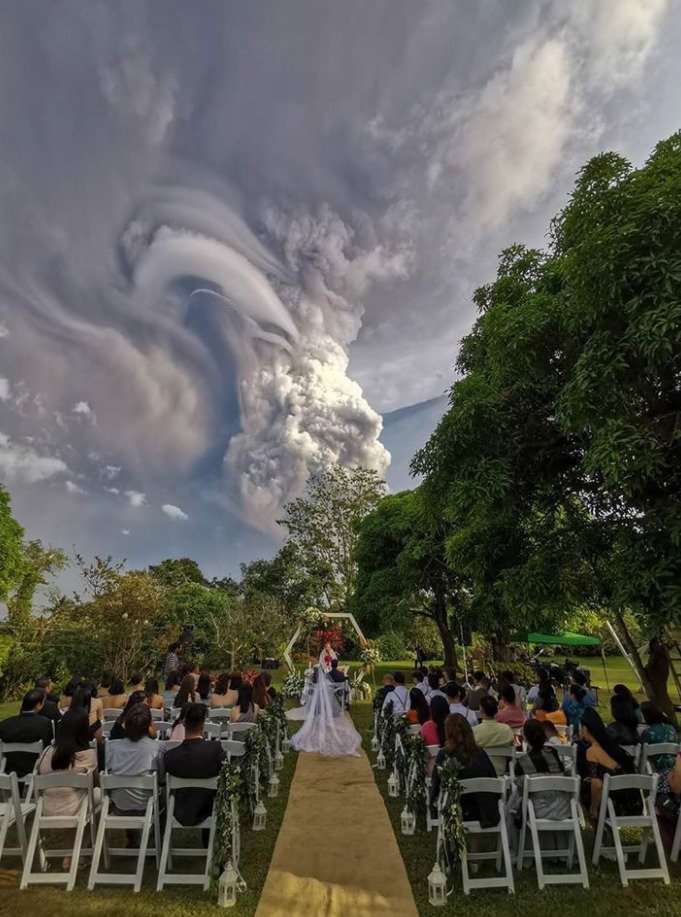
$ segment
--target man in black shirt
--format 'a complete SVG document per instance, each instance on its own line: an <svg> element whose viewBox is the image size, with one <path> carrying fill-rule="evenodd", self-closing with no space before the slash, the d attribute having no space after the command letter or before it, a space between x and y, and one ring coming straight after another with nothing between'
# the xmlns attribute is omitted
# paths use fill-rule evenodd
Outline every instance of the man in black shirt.
<svg viewBox="0 0 681 917"><path fill-rule="evenodd" d="M39 741L43 741L43 749L52 742L53 732L51 721L41 715L44 699L44 692L39 689L33 689L24 696L20 714L9 718L0 723L0 740L4 743L33 743ZM37 759L37 755L26 752L10 752L5 755L7 773L15 772L19 778L24 777L32 772Z"/></svg>
<svg viewBox="0 0 681 917"><path fill-rule="evenodd" d="M189 705L184 715L185 739L180 746L166 752L164 756L164 766L167 774L186 779L204 779L218 776L226 756L220 742L203 740L203 734L207 711L204 704L194 703ZM175 794L174 816L181 824L189 827L199 824L211 816L215 792L200 788L179 789Z"/></svg>
<svg viewBox="0 0 681 917"><path fill-rule="evenodd" d="M52 680L46 676L36 679L35 684L35 688L44 691L44 703L40 715L52 721L57 724L61 718L58 707L58 696L54 695Z"/></svg>
<svg viewBox="0 0 681 917"><path fill-rule="evenodd" d="M329 673L329 677L332 682L337 683L341 683L347 681L347 679L344 673L338 670L338 659L332 659L331 664L331 669Z"/></svg>

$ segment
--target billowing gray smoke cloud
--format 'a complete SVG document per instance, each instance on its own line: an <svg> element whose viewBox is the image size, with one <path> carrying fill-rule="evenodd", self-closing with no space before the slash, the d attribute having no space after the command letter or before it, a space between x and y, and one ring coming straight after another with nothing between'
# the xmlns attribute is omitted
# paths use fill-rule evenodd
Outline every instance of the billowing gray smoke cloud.
<svg viewBox="0 0 681 917"><path fill-rule="evenodd" d="M141 495L165 487L163 505L182 510L172 488L191 478L240 505L249 523L270 531L284 501L301 492L308 472L332 462L385 469L390 458L380 442L381 412L439 395L449 380L457 341L470 322L469 288L489 271L494 253L522 216L532 237L538 206L556 202L551 187L568 185L576 163L598 148L608 124L620 123L630 88L642 79L677 0L594 0L514 4L399 0L233 4L205 0L191 17L181 1L120 3L43 2L4 8L0 32L0 388L2 464L16 477L35 482L61 477L74 500L106 484L109 496ZM110 483L108 467L120 467L125 483ZM209 479L221 467L222 484Z"/></svg>

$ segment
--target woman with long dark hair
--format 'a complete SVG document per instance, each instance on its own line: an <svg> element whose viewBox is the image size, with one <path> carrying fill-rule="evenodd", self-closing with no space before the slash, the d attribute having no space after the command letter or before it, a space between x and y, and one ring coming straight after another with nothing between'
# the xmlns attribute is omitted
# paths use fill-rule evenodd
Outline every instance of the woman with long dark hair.
<svg viewBox="0 0 681 917"><path fill-rule="evenodd" d="M202 672L199 677L196 693L197 693L201 701L208 705L210 697L212 685L211 677L208 672Z"/></svg>
<svg viewBox="0 0 681 917"><path fill-rule="evenodd" d="M233 701L229 694L231 676L226 673L221 673L217 679L214 691L210 699L210 706L221 708L229 706L233 706Z"/></svg>
<svg viewBox="0 0 681 917"><path fill-rule="evenodd" d="M639 724L643 723L643 717L639 702L637 700L630 689L624 684L619 683L614 685L613 690L613 696L617 696L629 701L633 708L634 708L636 717Z"/></svg>
<svg viewBox="0 0 681 917"><path fill-rule="evenodd" d="M406 714L407 721L413 725L424 725L428 720L430 713L429 706L422 691L418 688L414 687L409 692L410 707Z"/></svg>
<svg viewBox="0 0 681 917"><path fill-rule="evenodd" d="M471 725L465 717L460 714L449 714L445 721L445 742L436 759L431 785L430 801L431 807L435 807L440 791L440 770L449 758L455 758L460 766L457 779L462 780L486 777L496 778L496 772L485 750L476 745ZM483 827L491 827L499 823L498 797L488 793L474 793L463 796L460 804L464 821L479 821Z"/></svg>
<svg viewBox="0 0 681 917"><path fill-rule="evenodd" d="M602 793L603 779L606 773L615 776L622 774L630 774L635 772L635 761L609 734L599 714L592 707L584 711L581 721L580 736L586 744L586 776L582 785L583 800L593 816L597 817ZM617 814L638 814L641 810L641 800L638 791L621 790L610 794Z"/></svg>
<svg viewBox="0 0 681 917"><path fill-rule="evenodd" d="M635 708L628 698L620 694L613 694L610 701L610 706L612 721L607 727L608 734L620 745L630 746L639 744L638 721Z"/></svg>
<svg viewBox="0 0 681 917"><path fill-rule="evenodd" d="M239 690L238 701L232 709L230 713L230 722L245 723L255 723L260 708L254 703L252 686L247 684L242 684Z"/></svg>
<svg viewBox="0 0 681 917"><path fill-rule="evenodd" d="M83 707L74 707L66 712L60 721L55 740L43 753L38 763L38 774L45 775L61 772L67 772L79 774L92 773L94 784L98 781L97 751L90 747L90 727L88 715ZM46 790L44 797L43 814L49 816L73 816L77 814L87 790L73 787L55 787ZM71 865L71 857L66 857L63 862L63 869L68 870ZM94 794L96 802L100 791L96 789Z"/></svg>
<svg viewBox="0 0 681 917"><path fill-rule="evenodd" d="M181 708L188 703L194 703L196 699L195 692L195 680L193 674L189 673L182 678L179 690L175 696L173 707L177 708Z"/></svg>
<svg viewBox="0 0 681 917"><path fill-rule="evenodd" d="M261 709L269 705L272 701L268 694L265 682L261 673L253 680L253 702Z"/></svg>

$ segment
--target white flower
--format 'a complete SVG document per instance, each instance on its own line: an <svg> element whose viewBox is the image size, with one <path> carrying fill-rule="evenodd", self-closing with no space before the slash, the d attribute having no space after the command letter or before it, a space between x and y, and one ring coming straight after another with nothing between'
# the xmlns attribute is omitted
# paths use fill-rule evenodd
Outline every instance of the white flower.
<svg viewBox="0 0 681 917"><path fill-rule="evenodd" d="M129 619L128 618L128 613L126 612L127 613L123 613L122 618L125 620Z"/></svg>

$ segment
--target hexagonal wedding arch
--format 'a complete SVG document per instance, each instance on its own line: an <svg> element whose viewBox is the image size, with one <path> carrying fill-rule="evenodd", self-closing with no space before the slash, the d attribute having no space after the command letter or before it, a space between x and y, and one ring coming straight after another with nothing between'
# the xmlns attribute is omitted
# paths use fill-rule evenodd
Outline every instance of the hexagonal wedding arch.
<svg viewBox="0 0 681 917"><path fill-rule="evenodd" d="M344 619L349 621L356 633L362 646L367 646L367 641L355 618L351 613L337 612L324 612L321 616L323 620L330 619ZM283 655L290 672L294 672L295 668L291 654L291 651L306 628L310 626L305 622L300 622L297 627L295 632L288 644Z"/></svg>

